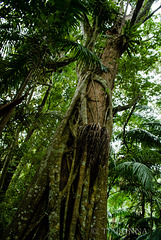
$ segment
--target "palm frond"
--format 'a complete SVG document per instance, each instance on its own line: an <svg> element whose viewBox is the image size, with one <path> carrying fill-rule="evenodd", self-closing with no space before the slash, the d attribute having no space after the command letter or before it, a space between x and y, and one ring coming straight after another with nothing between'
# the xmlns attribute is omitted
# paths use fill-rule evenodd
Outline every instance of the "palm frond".
<svg viewBox="0 0 161 240"><path fill-rule="evenodd" d="M123 210L122 207L120 210L120 205L121 207L126 200L127 202L127 198L129 201L129 197L125 191L119 190L121 191L113 191L109 196L108 200L108 204L111 205L114 210L114 212L112 212L112 216L117 215L124 214L122 213L126 212L124 208Z"/></svg>
<svg viewBox="0 0 161 240"><path fill-rule="evenodd" d="M136 140L138 142L144 143L145 145L153 147L161 147L161 139L155 135L146 130L139 128L137 128L132 130L126 131L126 132L125 136L128 141L132 141L131 142Z"/></svg>
<svg viewBox="0 0 161 240"><path fill-rule="evenodd" d="M0 62L0 92L1 94L8 91L8 90L12 88L12 87L17 88L18 84L25 78L28 72L27 68L25 67L26 61L26 57L24 56L20 56L13 59L11 60L7 59L5 60L1 59Z"/></svg>
<svg viewBox="0 0 161 240"><path fill-rule="evenodd" d="M139 126L144 127L148 127L148 131L149 131L155 135L159 137L161 137L161 123L159 122L146 122L148 123L144 123Z"/></svg>
<svg viewBox="0 0 161 240"><path fill-rule="evenodd" d="M161 157L160 151L155 149L151 149L146 147L144 148L140 148L140 145L139 147L135 147L127 156L126 154L126 161L132 162L130 161L134 160L135 162L139 162L146 165L148 167L152 169L154 166L155 168L155 172L157 171L157 167L158 167L158 171L160 171Z"/></svg>
<svg viewBox="0 0 161 240"><path fill-rule="evenodd" d="M97 68L101 69L101 71L103 71L107 72L107 68L102 64L98 56L87 48L80 44L76 42L70 41L65 41L62 48L63 48L67 51L65 52L71 52L73 53L75 58L78 59L78 63L80 66L81 67L88 67L92 69L96 69Z"/></svg>
<svg viewBox="0 0 161 240"><path fill-rule="evenodd" d="M160 240L161 238L161 229L159 228L158 228L154 231L153 231L152 236L148 235L150 236L146 239L149 240Z"/></svg>
<svg viewBox="0 0 161 240"><path fill-rule="evenodd" d="M120 164L115 168L119 171L133 170L132 171L133 176L136 176L141 183L143 187L147 190L151 190L152 189L153 181L154 177L152 171L145 165L141 163L137 162L125 162Z"/></svg>
<svg viewBox="0 0 161 240"><path fill-rule="evenodd" d="M158 164L158 168L160 168L161 160L161 154L157 151L153 149L144 148L136 152L134 158L135 160L140 162L144 164L145 164L150 167L155 166L155 169Z"/></svg>
<svg viewBox="0 0 161 240"><path fill-rule="evenodd" d="M46 22L50 23L45 27L50 28L55 31L54 32L60 36L65 35L67 35L70 29L74 29L78 26L80 21L83 17L83 14L88 12L87 11L86 2L81 0L72 0L68 1L64 0L60 1L58 0L52 1L54 0L50 0L45 4L45 8L46 12L41 9L41 16L43 16L43 21L46 26Z"/></svg>
<svg viewBox="0 0 161 240"><path fill-rule="evenodd" d="M35 69L37 68L42 56L43 52L40 45L36 42L36 38L33 37L32 39L28 38L20 44L20 45L17 49L16 48L14 53L10 53L9 55L4 58L0 58L0 93L6 92L9 89L13 88L17 88L20 83L26 78L30 69Z"/></svg>

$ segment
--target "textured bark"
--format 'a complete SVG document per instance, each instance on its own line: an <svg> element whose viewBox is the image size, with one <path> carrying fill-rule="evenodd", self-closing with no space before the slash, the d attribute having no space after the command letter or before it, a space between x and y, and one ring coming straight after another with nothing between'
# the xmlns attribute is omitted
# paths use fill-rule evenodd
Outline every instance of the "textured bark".
<svg viewBox="0 0 161 240"><path fill-rule="evenodd" d="M83 86L84 86L84 82L82 82L76 92L69 108L61 123L57 129L55 133L52 141L43 160L41 161L40 166L23 199L21 204L12 221L7 231L3 235L2 239L28 239L28 236L32 236L31 240L32 239L40 239L34 237L37 231L43 223L44 234L45 238L46 236L50 239L59 239L60 211L60 204L61 194L59 190L60 174L60 169L61 165L62 157L68 136L68 130L65 130L67 126L68 121L72 114L76 103L80 96L80 92ZM46 204L46 200L44 200L44 192L47 197L47 206ZM37 213L36 212L40 205L42 210ZM35 219L43 219L40 222ZM37 216L36 218L33 216ZM35 224L35 226L32 225Z"/></svg>
<svg viewBox="0 0 161 240"><path fill-rule="evenodd" d="M122 45L122 39L116 30L108 40L101 59L102 63L108 68L106 73L87 70L85 69L79 69L78 80L78 85L70 106L60 125L55 133L53 141L50 146L45 157L41 163L35 179L27 192L21 205L9 229L9 233L3 236L9 236L9 239L25 239L30 236L33 240L41 226L44 230L37 236L52 239L58 239L62 240L81 239L85 240L90 239L94 239L107 240L107 234L106 230L107 224L107 194L108 166L109 146L112 133L113 123L112 94L119 58L123 52ZM25 218L23 217L24 209L28 205L32 207L25 210ZM36 210L41 204L42 212ZM95 45L90 40L90 49ZM17 217L19 225L14 221ZM95 42L96 36L91 39ZM48 197L44 201L44 195Z"/></svg>
<svg viewBox="0 0 161 240"><path fill-rule="evenodd" d="M55 133L54 138L47 152L46 156L42 162L35 178L35 182L32 183L14 219L17 219L18 223L14 220L11 224L9 230L9 234L3 235L5 240L7 235L11 239L28 239L28 237L35 240L34 236L39 232L39 238L47 236L50 239L59 239L63 240L70 239L94 239L107 240L106 230L107 222L107 183L108 165L109 145L112 132L113 121L112 110L112 94L119 57L121 53L118 42L114 40L109 41L102 56L102 62L107 66L108 72L99 75L89 71L85 73L80 72L77 89L70 106L62 122ZM24 218L24 210L25 206L31 206L25 212ZM39 226L44 229L42 234ZM36 210L41 207L42 211Z"/></svg>
<svg viewBox="0 0 161 240"><path fill-rule="evenodd" d="M109 138L107 130L105 127L101 127L99 124L91 123L93 124L88 124L81 128L76 141L75 153L73 152L72 156L71 171L68 169L66 169L66 175L68 171L68 175L65 179L61 174L60 182L62 178L64 182L61 187L64 190L66 188L65 181L68 177L72 175L70 183L67 188L62 200L61 209L61 219L64 224L60 227L63 231L59 239L88 239L93 238L92 234L96 234L96 229L98 226L98 232L99 230L98 222L100 225L104 220L104 224L107 220L106 217L106 213L104 207L102 211L99 211L99 221L96 220L96 215L95 215L97 203L104 198L106 203L106 192L103 187L104 185L106 190L106 183L99 179L105 171L107 162L107 151L109 143ZM105 231L101 226L101 234ZM69 156L68 160L71 160L70 155ZM64 165L65 160L64 158L63 165ZM95 228L90 227L93 225ZM106 177L106 182L107 180L107 174ZM65 173L63 170L63 174Z"/></svg>
<svg viewBox="0 0 161 240"><path fill-rule="evenodd" d="M107 183L108 167L109 145L112 132L113 122L112 97L112 93L114 86L114 80L117 72L118 60L122 53L121 44L122 39L117 36L108 41L102 57L102 62L108 69L107 73L97 75L94 71L84 75L80 70L79 74L78 87L86 78L86 82L80 93L80 98L81 102L77 101L75 104L74 111L68 122L70 132L65 151L62 158L60 181L60 190L62 194L60 214L60 239L107 239L107 233L106 229L107 223Z"/></svg>

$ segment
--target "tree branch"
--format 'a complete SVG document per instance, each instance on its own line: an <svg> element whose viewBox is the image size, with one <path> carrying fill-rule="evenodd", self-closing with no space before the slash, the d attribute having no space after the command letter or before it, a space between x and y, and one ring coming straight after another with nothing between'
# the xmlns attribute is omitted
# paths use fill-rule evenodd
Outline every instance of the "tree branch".
<svg viewBox="0 0 161 240"><path fill-rule="evenodd" d="M136 21L136 23L143 23L145 19L142 18L146 18L146 17L148 14L151 8L151 7L155 0L151 0L147 1L147 2L143 8L143 11L142 9L141 13L138 14Z"/></svg>
<svg viewBox="0 0 161 240"><path fill-rule="evenodd" d="M155 13L156 12L161 8L161 5L149 15L144 19L142 23L143 23L153 16Z"/></svg>
<svg viewBox="0 0 161 240"><path fill-rule="evenodd" d="M126 8L123 16L123 23L125 20L126 16L129 4L130 0L127 0Z"/></svg>
<svg viewBox="0 0 161 240"><path fill-rule="evenodd" d="M44 86L52 87L52 84L46 83L36 82L36 84Z"/></svg>
<svg viewBox="0 0 161 240"><path fill-rule="evenodd" d="M144 0L138 0L136 6L136 7L133 14L130 24L132 26L135 24L136 20L141 8L142 8L142 7Z"/></svg>
<svg viewBox="0 0 161 240"><path fill-rule="evenodd" d="M140 100L142 96L140 93L132 102L126 105L120 106L120 105L114 108L113 109L113 116L116 116L116 113L119 112L126 110L130 108L135 104L139 101L137 100Z"/></svg>
<svg viewBox="0 0 161 240"><path fill-rule="evenodd" d="M83 25L83 28L84 32L88 37L89 33L91 33L92 29L91 24L90 26L89 20L86 14L82 14L84 15L83 23L82 21Z"/></svg>
<svg viewBox="0 0 161 240"><path fill-rule="evenodd" d="M49 69L52 69L54 72L58 69L62 67L66 66L71 63L77 60L75 57L71 57L73 58L69 58L62 60L64 61L50 63L50 62L46 64L46 66L45 67Z"/></svg>
<svg viewBox="0 0 161 240"><path fill-rule="evenodd" d="M11 102L0 107L0 117L1 117L11 110L12 109L17 105L19 104L25 99L26 95L22 96L21 98L11 101Z"/></svg>

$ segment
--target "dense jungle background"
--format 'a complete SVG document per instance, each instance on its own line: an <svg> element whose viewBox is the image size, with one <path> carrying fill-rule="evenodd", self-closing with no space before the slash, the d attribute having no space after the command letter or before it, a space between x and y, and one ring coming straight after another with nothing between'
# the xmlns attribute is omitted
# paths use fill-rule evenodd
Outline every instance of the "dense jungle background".
<svg viewBox="0 0 161 240"><path fill-rule="evenodd" d="M109 240L119 239L134 240L161 240L161 234L161 84L161 2L156 0L44 0L5 0L0 2L0 144L0 239L23 239L86 240L90 239Z"/></svg>

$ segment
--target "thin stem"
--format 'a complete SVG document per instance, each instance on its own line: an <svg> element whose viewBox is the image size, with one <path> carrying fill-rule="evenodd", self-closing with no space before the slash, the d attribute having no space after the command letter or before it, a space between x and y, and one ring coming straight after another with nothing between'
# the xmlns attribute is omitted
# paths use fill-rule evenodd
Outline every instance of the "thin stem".
<svg viewBox="0 0 161 240"><path fill-rule="evenodd" d="M153 226L153 206L151 205L153 205L152 192L150 195L150 240L152 240L152 236Z"/></svg>
<svg viewBox="0 0 161 240"><path fill-rule="evenodd" d="M128 117L123 127L123 142L125 145L127 149L127 152L129 152L129 148L126 141L125 130L126 132L126 127L135 109L137 102L135 103L134 104Z"/></svg>

